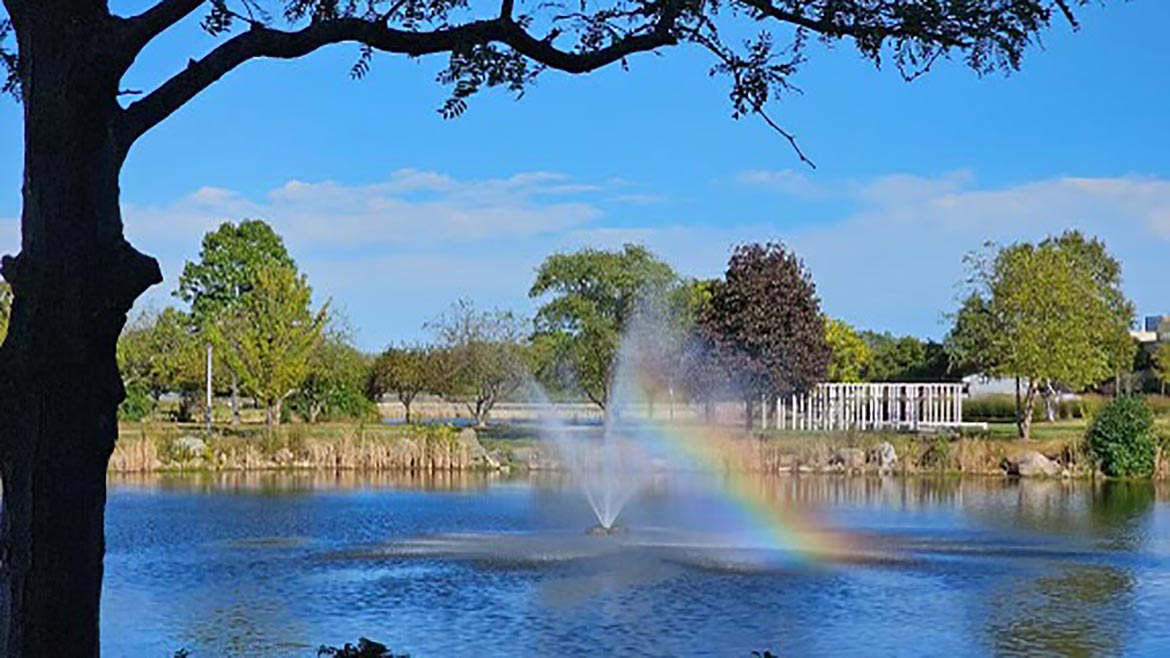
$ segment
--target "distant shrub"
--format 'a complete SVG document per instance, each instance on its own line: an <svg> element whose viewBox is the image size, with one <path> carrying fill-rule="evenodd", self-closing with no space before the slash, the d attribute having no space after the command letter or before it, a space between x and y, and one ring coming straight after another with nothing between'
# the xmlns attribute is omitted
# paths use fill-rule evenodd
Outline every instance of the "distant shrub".
<svg viewBox="0 0 1170 658"><path fill-rule="evenodd" d="M153 410L153 401L146 387L141 385L132 384L126 387L126 397L118 407L117 416L120 421L138 422L150 415Z"/></svg>
<svg viewBox="0 0 1170 658"><path fill-rule="evenodd" d="M970 422L1015 422L1015 400L1013 395L986 395L964 401L963 410L964 420ZM1101 406L1100 398L1095 399L1086 397L1081 399L1064 399L1057 402L1054 409L1056 420L1071 420L1092 416L1091 411ZM1038 397L1034 406L1032 417L1035 422L1046 421L1046 407L1043 397Z"/></svg>
<svg viewBox="0 0 1170 658"><path fill-rule="evenodd" d="M1088 429L1086 437L1089 449L1107 475L1118 477L1147 477L1153 474L1157 438L1154 431L1153 413L1139 396L1122 396L1106 404L1094 418Z"/></svg>
<svg viewBox="0 0 1170 658"><path fill-rule="evenodd" d="M1014 396L1008 395L988 395L969 399L964 402L963 409L964 420L972 422L1014 422L1016 413ZM1043 418L1042 405L1036 405L1041 408L1035 410L1033 416L1036 421Z"/></svg>
<svg viewBox="0 0 1170 658"><path fill-rule="evenodd" d="M367 398L360 388L352 386L338 386L323 391L299 392L290 397L284 408L290 419L295 415L309 422L325 422L350 421L377 422L380 418L376 404Z"/></svg>

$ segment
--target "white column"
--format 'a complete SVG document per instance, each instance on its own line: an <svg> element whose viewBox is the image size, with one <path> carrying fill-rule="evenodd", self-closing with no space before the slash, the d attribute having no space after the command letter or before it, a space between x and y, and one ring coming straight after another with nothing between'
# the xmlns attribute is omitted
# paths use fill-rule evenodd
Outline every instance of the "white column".
<svg viewBox="0 0 1170 658"><path fill-rule="evenodd" d="M205 420L207 433L210 433L212 428L212 419L213 415L212 400L212 347L209 343L207 347L206 358L206 401Z"/></svg>

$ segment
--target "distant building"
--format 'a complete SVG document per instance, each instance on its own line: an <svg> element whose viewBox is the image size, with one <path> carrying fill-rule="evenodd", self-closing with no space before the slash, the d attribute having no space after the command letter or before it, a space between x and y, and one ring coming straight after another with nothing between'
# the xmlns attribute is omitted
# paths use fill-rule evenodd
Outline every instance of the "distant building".
<svg viewBox="0 0 1170 658"><path fill-rule="evenodd" d="M1158 333L1160 334L1170 332L1170 315L1162 315L1158 316L1147 316L1145 319L1145 331Z"/></svg>
<svg viewBox="0 0 1170 658"><path fill-rule="evenodd" d="M965 386L968 397L975 398L993 395L1014 395L1016 391L1016 380L1012 378L999 378L991 377L981 374L973 374L962 378L962 382ZM1027 387L1027 381L1022 379L1021 386Z"/></svg>
<svg viewBox="0 0 1170 658"><path fill-rule="evenodd" d="M1156 316L1146 316L1142 330L1136 331L1130 331L1130 335L1144 347L1152 348L1156 343L1165 342L1170 342L1170 315L1160 315Z"/></svg>
<svg viewBox="0 0 1170 658"><path fill-rule="evenodd" d="M1164 342L1170 340L1170 315L1161 315L1159 316L1147 316L1145 319L1145 331L1156 334L1158 342Z"/></svg>
<svg viewBox="0 0 1170 658"><path fill-rule="evenodd" d="M1143 346L1153 345L1158 342L1158 334L1153 331L1138 331L1132 330L1129 332L1131 337Z"/></svg>
<svg viewBox="0 0 1170 658"><path fill-rule="evenodd" d="M977 398L990 396L1016 395L1016 378L1006 377L993 377L981 374L973 374L962 378L962 382L966 393L969 398ZM1067 390L1062 385L1054 385L1058 400L1072 400L1079 399L1079 396ZM1029 382L1028 378L1021 378L1019 382L1021 393L1026 392Z"/></svg>

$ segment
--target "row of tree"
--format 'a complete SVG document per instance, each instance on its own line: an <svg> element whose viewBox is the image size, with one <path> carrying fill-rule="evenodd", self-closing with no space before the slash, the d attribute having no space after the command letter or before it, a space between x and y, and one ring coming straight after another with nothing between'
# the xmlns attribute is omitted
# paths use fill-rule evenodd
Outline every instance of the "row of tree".
<svg viewBox="0 0 1170 658"><path fill-rule="evenodd" d="M117 351L129 397L123 408L128 416L151 413L166 392L179 395L178 418L194 419L201 410L209 352L216 394L230 396L233 422L238 422L241 394L261 405L271 426L293 412L308 421L372 415L374 402L391 394L404 405L409 423L412 403L426 393L464 404L477 422L485 422L495 405L532 381L556 399L588 399L606 411L631 398L614 388L635 382L638 397L651 406L662 396L704 404L709 412L719 400L742 400L750 423L757 403L808 390L819 381L941 381L974 372L1019 379L1020 435L1029 436L1032 410L1039 398L1054 404L1057 389L1083 390L1131 371L1138 349L1128 332L1135 311L1121 290L1121 267L1100 242L1073 231L1034 244L992 245L968 258L967 292L944 344L860 330L823 315L811 274L796 255L777 242L736 247L721 279L686 279L642 245L551 254L540 266L528 294L541 304L530 322L504 310L481 310L465 299L428 325L431 343L390 347L375 359L354 348L343 318L326 304L314 309L309 285L277 234L261 220L226 223L205 236L198 260L187 263L174 294L190 307L144 313L124 331ZM1170 347L1164 346L1152 359L1161 372L1170 371ZM11 294L0 288L0 312L6 309Z"/></svg>
<svg viewBox="0 0 1170 658"><path fill-rule="evenodd" d="M419 394L430 393L464 401L472 415L482 423L494 404L533 378L554 398L586 398L609 412L629 395L616 395L615 386L637 384L637 395L653 406L656 398L667 394L710 405L721 399L742 399L751 407L761 399L807 390L824 377L831 354L811 275L797 257L778 244L740 246L733 255L724 278L717 280L687 280L641 245L627 245L615 251L592 249L550 255L538 269L529 296L542 302L528 331L511 313L476 311L469 302L458 303L448 315L432 325L436 341L432 346L392 347L375 360L370 395L395 394L407 409Z"/></svg>
<svg viewBox="0 0 1170 658"><path fill-rule="evenodd" d="M240 423L240 395L249 397L265 410L267 425L280 424L290 398L292 410L311 422L329 416L354 416L370 414L372 407L363 392L368 359L352 345L343 317L330 311L328 303L313 309L311 288L284 246L282 239L263 221L243 221L238 224L226 223L204 237L198 261L186 263L175 296L190 304L188 311L171 307L143 313L124 330L118 344L118 360L128 394L121 410L130 417L152 413L165 392L179 395L178 419L191 421L199 411L210 415L202 397L210 364L212 391L231 397L232 424Z"/></svg>

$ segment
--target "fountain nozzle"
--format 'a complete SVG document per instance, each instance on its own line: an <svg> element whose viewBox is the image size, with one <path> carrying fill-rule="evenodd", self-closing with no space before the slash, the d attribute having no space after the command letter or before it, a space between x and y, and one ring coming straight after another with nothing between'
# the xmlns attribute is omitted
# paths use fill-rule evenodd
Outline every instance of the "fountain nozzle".
<svg viewBox="0 0 1170 658"><path fill-rule="evenodd" d="M600 524L596 524L586 529L585 534L592 536L622 536L626 535L628 531L625 527L615 525L607 527Z"/></svg>

